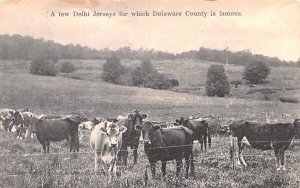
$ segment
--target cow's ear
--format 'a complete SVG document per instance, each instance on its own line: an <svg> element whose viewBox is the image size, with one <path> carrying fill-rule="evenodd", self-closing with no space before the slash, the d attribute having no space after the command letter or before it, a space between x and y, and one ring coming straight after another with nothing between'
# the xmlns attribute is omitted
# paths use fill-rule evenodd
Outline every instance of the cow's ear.
<svg viewBox="0 0 300 188"><path fill-rule="evenodd" d="M176 119L175 121L176 123L180 123L180 120Z"/></svg>
<svg viewBox="0 0 300 188"><path fill-rule="evenodd" d="M129 114L126 116L130 119L133 119L134 115L133 114Z"/></svg>
<svg viewBox="0 0 300 188"><path fill-rule="evenodd" d="M135 130L140 131L142 130L142 125L136 125L135 128Z"/></svg>
<svg viewBox="0 0 300 188"><path fill-rule="evenodd" d="M148 114L144 113L146 114L142 114L142 119L146 119L148 116Z"/></svg>
<svg viewBox="0 0 300 188"><path fill-rule="evenodd" d="M118 132L123 133L127 131L127 129L125 126L121 126L120 131Z"/></svg>
<svg viewBox="0 0 300 188"><path fill-rule="evenodd" d="M9 114L13 115L14 111L9 111Z"/></svg>
<svg viewBox="0 0 300 188"><path fill-rule="evenodd" d="M154 131L157 131L161 129L162 128L158 125L154 125L153 127Z"/></svg>

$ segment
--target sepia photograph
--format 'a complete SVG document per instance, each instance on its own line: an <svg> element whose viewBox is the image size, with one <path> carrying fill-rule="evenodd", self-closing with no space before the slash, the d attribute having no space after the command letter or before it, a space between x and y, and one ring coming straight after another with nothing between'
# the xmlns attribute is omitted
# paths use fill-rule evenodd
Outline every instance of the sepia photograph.
<svg viewBox="0 0 300 188"><path fill-rule="evenodd" d="M178 187L197 188L300 188L300 0L294 0L5 0L0 0L0 188L65 188L84 187L135 188L145 187L172 188Z"/></svg>

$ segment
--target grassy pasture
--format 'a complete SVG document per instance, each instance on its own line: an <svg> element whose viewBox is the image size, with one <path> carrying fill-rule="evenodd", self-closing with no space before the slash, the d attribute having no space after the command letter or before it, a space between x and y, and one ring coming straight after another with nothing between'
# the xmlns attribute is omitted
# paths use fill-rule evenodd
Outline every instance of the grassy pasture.
<svg viewBox="0 0 300 188"><path fill-rule="evenodd" d="M100 77L103 61L87 61L71 60L79 69L73 73L78 79L72 79L65 75L54 77L35 76L28 74L28 62L11 61L7 62L0 61L0 107L23 108L31 108L34 113L63 115L70 114L80 114L91 118L96 116L104 118L119 115L125 115L134 109L138 109L149 114L149 120L168 121L173 122L177 118L183 116L198 116L212 114L221 116L226 119L231 118L276 122L281 121L291 121L300 115L299 104L283 103L272 101L253 100L258 96L245 97L245 92L252 88L248 86L241 86L236 90L232 90L234 96L230 98L207 97L202 95L204 91L203 87L207 69L211 63L207 62L199 63L190 60L174 61L157 61L153 62L159 71L179 80L180 84L179 91L185 90L189 93L181 93L170 91L160 91L151 89L112 85L101 81ZM5 132L0 132L0 187L40 187L43 183L45 187L125 187L127 178L131 187L142 187L144 170L148 162L141 146L139 150L140 155L138 165L124 170L121 178L113 184L108 185L106 176L99 174L95 175L93 171L94 160L88 142L90 132L86 131L84 139L81 143L80 154L69 155L66 147L58 148L64 143L55 143L51 145L51 154L45 155L40 152L42 147L37 140L16 140L15 135ZM287 172L275 172L275 160L273 152L269 151L263 152L249 149L245 151L245 158L250 168L234 170L228 167L229 161L229 143L228 138L213 137L213 148L206 153L202 153L196 143L196 175L187 179L174 180L175 166L172 162L167 168L168 176L167 181L152 180L150 173L149 187L299 187L300 165L299 148L287 151ZM298 88L300 84L298 69L273 67L267 85L277 88L283 87ZM239 78L242 67L229 65L226 69L230 78ZM139 61L123 61L122 63L133 67L138 65ZM299 90L287 90L291 96L299 96ZM128 163L132 163L132 152ZM156 170L160 175L160 166Z"/></svg>

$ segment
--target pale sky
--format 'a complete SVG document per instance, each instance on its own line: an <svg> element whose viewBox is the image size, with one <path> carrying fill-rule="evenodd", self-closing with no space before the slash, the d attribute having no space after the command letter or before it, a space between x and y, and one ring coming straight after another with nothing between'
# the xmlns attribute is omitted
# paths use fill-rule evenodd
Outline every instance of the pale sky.
<svg viewBox="0 0 300 188"><path fill-rule="evenodd" d="M36 38L42 38L63 44L76 43L98 49L106 48L115 49L124 46L129 46L134 49L143 48L153 49L178 53L190 50L198 50L201 46L214 49L223 49L227 47L232 51L238 51L248 49L252 52L282 59L296 61L300 56L300 0L287 1L271 0L267 1L257 0L221 0L215 1L193 0L162 0L158 1L152 0L117 0L113 1L93 0L0 0L0 34L16 34L32 36ZM117 14L121 11L130 13L138 10L143 11L147 10L151 15L153 11L178 11L184 15L180 17L134 17L130 16L124 17L117 16L112 18L91 16L93 12L113 12ZM220 11L234 11L243 13L241 17L225 17L215 16L197 17L185 16L185 11L208 12L215 11L218 15ZM73 11L90 11L90 17L73 17ZM56 14L60 12L68 12L72 15L68 17L60 17ZM55 17L50 16L53 10Z"/></svg>

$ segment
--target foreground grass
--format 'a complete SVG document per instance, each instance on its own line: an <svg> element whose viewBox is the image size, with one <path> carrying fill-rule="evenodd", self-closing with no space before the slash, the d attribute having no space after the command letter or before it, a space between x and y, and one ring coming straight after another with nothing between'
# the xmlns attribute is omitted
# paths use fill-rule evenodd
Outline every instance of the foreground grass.
<svg viewBox="0 0 300 188"><path fill-rule="evenodd" d="M110 184L107 183L108 177L100 173L94 174L94 156L88 144L89 131L85 131L85 136L80 148L80 153L68 153L68 148L63 146L63 143L51 143L50 154L45 154L41 153L41 146L36 139L32 140L16 140L13 134L5 132L0 132L0 165L1 169L0 174L0 183L1 187L127 187L142 187L144 184L145 170L148 165L148 161L141 144L139 151L139 160L137 166L131 166L133 161L132 152L130 152L128 169L121 166L122 176ZM232 187L295 187L299 186L300 166L299 148L287 151L287 172L277 172L275 169L275 159L272 151L261 151L249 149L245 151L245 159L250 166L246 169L239 168L234 170L230 167L229 152L229 138L223 137L214 137L212 148L205 153L201 152L198 143L194 144L196 172L195 176L184 179L184 174L183 169L179 180L175 176L175 166L174 162L168 162L167 171L168 174L165 180L161 180L160 163L158 163L157 168L158 178L153 179L149 169L148 172L149 179L147 182L147 187Z"/></svg>

